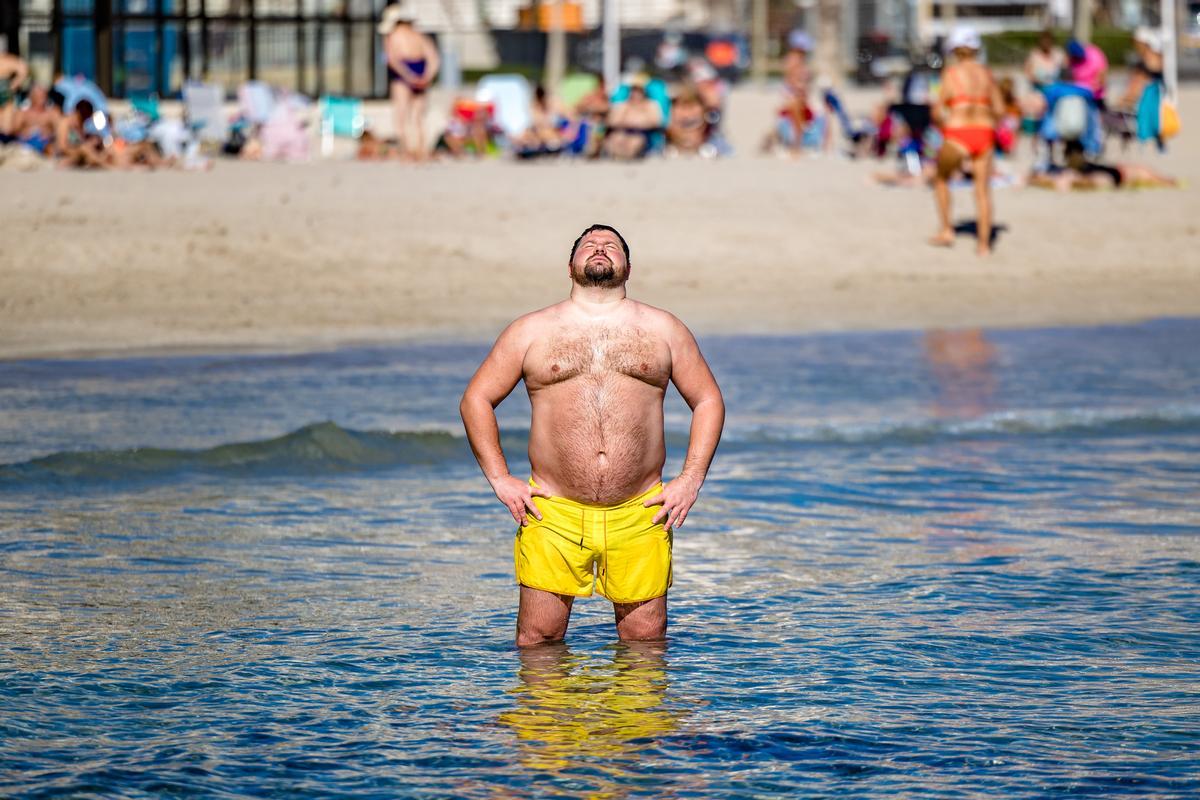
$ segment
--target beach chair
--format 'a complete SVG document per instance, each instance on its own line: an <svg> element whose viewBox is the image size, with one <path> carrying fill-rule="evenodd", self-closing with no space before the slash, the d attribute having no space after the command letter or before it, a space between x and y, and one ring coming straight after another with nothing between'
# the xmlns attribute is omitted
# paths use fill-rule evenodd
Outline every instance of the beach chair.
<svg viewBox="0 0 1200 800"><path fill-rule="evenodd" d="M270 119L275 106L275 96L270 86L261 81L247 81L240 86L238 91L239 111L240 116L247 122L253 125L263 125Z"/></svg>
<svg viewBox="0 0 1200 800"><path fill-rule="evenodd" d="M156 121L160 118L159 98L156 93L142 93L130 95L130 100L131 110L145 119L148 124Z"/></svg>
<svg viewBox="0 0 1200 800"><path fill-rule="evenodd" d="M184 111L189 127L198 141L208 144L223 144L228 136L228 122L224 110L224 91L219 85L196 82L185 83L183 90Z"/></svg>
<svg viewBox="0 0 1200 800"><path fill-rule="evenodd" d="M158 94L142 92L131 95L129 112L113 120L113 129L115 134L128 142L137 143L147 139L151 127L160 117Z"/></svg>
<svg viewBox="0 0 1200 800"><path fill-rule="evenodd" d="M321 139L321 157L328 157L332 154L335 138L344 138L357 139L361 137L365 126L365 119L361 100L355 98L332 96L325 96L320 99Z"/></svg>
<svg viewBox="0 0 1200 800"><path fill-rule="evenodd" d="M588 73L580 73L567 76L560 83L557 93L559 101L564 109L571 110L586 96L599 86L599 80L595 75Z"/></svg>
<svg viewBox="0 0 1200 800"><path fill-rule="evenodd" d="M533 93L525 76L513 74L486 75L478 82L475 98L478 102L494 104L495 110L494 121L505 137L511 140L529 128L532 123L531 108Z"/></svg>

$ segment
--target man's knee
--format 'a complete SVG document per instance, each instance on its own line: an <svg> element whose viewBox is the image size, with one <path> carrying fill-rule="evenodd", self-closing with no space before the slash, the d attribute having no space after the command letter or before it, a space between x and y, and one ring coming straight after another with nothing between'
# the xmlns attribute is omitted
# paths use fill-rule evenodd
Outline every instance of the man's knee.
<svg viewBox="0 0 1200 800"><path fill-rule="evenodd" d="M537 626L519 626L516 635L516 647L526 647L561 642L565 636L565 625L561 630L555 629L549 629Z"/></svg>
<svg viewBox="0 0 1200 800"><path fill-rule="evenodd" d="M651 624L642 622L618 626L618 637L623 641L661 641L666 639L666 623L665 618L656 624Z"/></svg>
<svg viewBox="0 0 1200 800"><path fill-rule="evenodd" d="M640 603L630 604L614 604L618 633L621 640L634 641L656 641L665 639L667 624L667 612L666 597L661 597Z"/></svg>

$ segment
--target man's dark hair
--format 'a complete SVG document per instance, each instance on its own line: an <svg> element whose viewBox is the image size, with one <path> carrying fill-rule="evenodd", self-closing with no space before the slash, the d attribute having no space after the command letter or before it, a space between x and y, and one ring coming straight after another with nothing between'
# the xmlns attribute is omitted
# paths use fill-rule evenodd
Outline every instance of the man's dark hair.
<svg viewBox="0 0 1200 800"><path fill-rule="evenodd" d="M575 241L572 247L568 263L573 263L575 254L583 239L590 233L599 230L607 231L613 233L618 239L622 247L626 261L627 266L631 265L630 255L630 251L627 243L621 234L613 227L603 224L597 224L592 225L583 231Z"/></svg>

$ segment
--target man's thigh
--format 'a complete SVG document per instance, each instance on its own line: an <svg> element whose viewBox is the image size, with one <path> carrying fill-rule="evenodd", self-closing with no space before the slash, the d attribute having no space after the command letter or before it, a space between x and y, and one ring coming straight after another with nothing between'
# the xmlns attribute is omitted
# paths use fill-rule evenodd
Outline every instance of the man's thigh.
<svg viewBox="0 0 1200 800"><path fill-rule="evenodd" d="M565 636L574 599L572 595L554 593L521 585L517 625L517 646L524 646L561 640Z"/></svg>
<svg viewBox="0 0 1200 800"><path fill-rule="evenodd" d="M613 604L619 638L623 640L636 641L656 641L665 639L667 623L667 598L665 594L659 597L635 603L617 603Z"/></svg>

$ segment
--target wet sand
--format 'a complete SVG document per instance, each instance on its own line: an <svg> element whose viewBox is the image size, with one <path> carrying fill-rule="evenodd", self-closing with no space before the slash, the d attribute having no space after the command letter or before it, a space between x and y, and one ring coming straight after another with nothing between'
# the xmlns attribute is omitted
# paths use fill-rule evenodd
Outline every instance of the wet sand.
<svg viewBox="0 0 1200 800"><path fill-rule="evenodd" d="M1183 95L1184 132L1165 157L1135 150L1128 156L1188 181L1183 190L1076 193L1010 188L995 191L1000 232L994 257L980 260L967 233L948 251L924 244L934 229L933 199L927 190L872 186L868 176L891 163L853 162L834 156L793 160L758 156L754 147L769 118L772 94L752 91L735 93L729 113L737 157L719 162L668 160L634 165L562 163L363 164L333 161L288 165L218 162L210 173L88 173L49 171L1 174L0 210L6 235L0 254L0 357L18 357L156 350L292 349L416 337L489 339L514 316L560 299L568 290L565 261L573 238L590 222L606 222L623 230L633 250L631 296L670 309L701 333L1078 324L1200 314L1200 87ZM969 191L955 192L955 218L965 223L974 217Z"/></svg>

